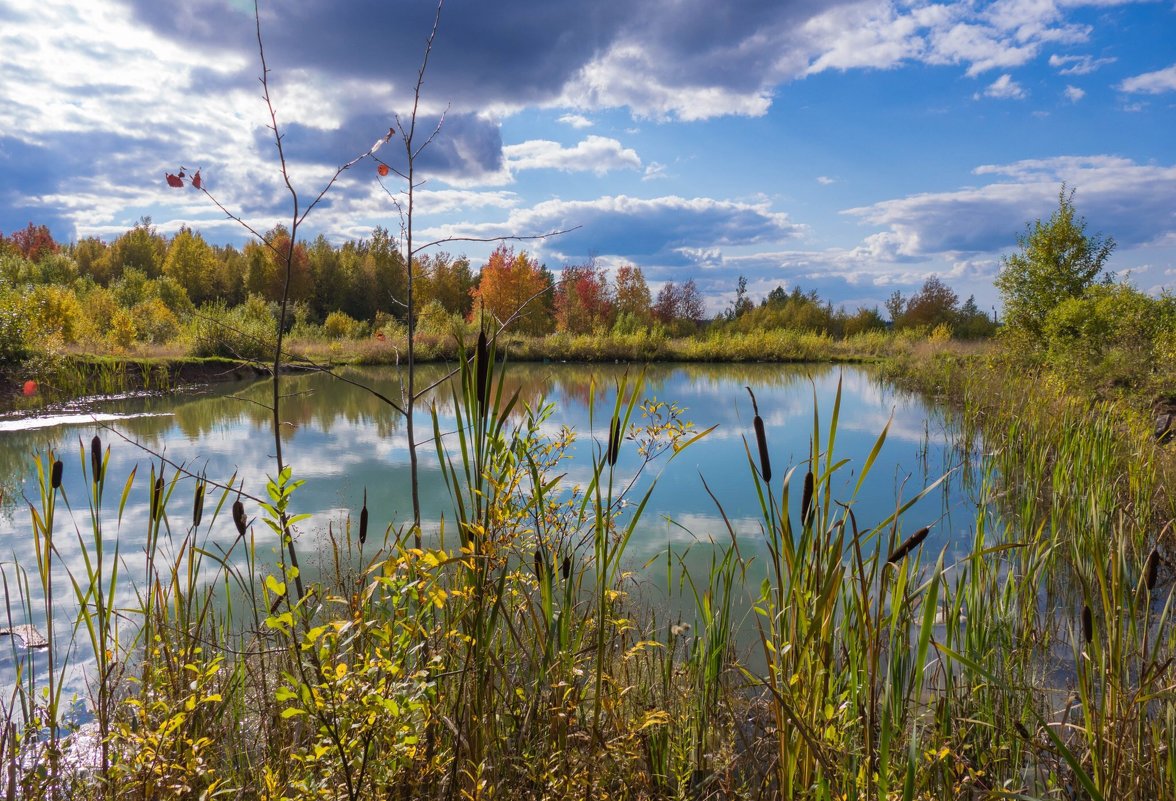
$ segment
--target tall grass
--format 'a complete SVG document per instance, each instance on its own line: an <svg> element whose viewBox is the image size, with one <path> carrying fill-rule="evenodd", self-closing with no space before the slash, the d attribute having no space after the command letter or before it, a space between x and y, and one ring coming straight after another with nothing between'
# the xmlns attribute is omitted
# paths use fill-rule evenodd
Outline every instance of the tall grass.
<svg viewBox="0 0 1176 801"><path fill-rule="evenodd" d="M975 469L981 504L967 549L929 553L924 542L937 520L911 519L913 504L933 487L918 487L879 514L856 504L889 429L860 460L839 456L840 400L813 415L810 454L786 471L765 460L773 430L761 424L747 431L747 482L754 488L768 557L756 562L734 533L714 546L708 570L691 573L682 554L667 553L671 592L681 593L687 618L675 619L637 599L638 575L625 553L660 469L701 435L671 407L643 399L639 375L617 382L610 402L592 410L588 481L570 486L565 461L577 434L548 427L549 406L528 406L506 390L503 363L490 343L479 343L453 386L458 433L446 436L435 412L434 439L453 506L436 538L416 546L414 526L383 525L380 510L363 507L358 520L328 521L322 569L301 574L285 555L284 535L302 526L296 467L271 476L264 498L241 495L237 476L219 483L159 465L116 482L100 441L81 447L75 468L49 455L39 461L33 515L37 564L2 566L9 626L37 624L52 646L37 652L10 645L17 682L3 705L0 792L22 798L784 798L1176 798L1176 707L1170 566L1154 525L1165 509L1155 462L1125 466L1122 433L1105 407L1003 417L1003 436L979 399L962 408L965 433L983 429L989 454ZM56 475L80 469L89 487L84 508L72 508ZM133 557L117 546L123 525L148 526L147 548ZM65 688L80 667L90 688L82 706L70 704ZM168 513L177 492L192 497L192 516ZM756 652L740 652L740 633L751 629Z"/></svg>

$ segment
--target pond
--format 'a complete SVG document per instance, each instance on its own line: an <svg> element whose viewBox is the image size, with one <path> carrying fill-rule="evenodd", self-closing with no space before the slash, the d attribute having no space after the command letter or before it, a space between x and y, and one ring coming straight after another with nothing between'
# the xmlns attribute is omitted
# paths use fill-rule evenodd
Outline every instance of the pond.
<svg viewBox="0 0 1176 801"><path fill-rule="evenodd" d="M792 495L795 506L813 435L814 407L819 415L821 443L825 442L839 384L842 390L835 457L846 460L832 497L847 498L878 435L888 426L887 440L857 498L856 514L863 527L876 524L946 473L953 474L904 514L901 531L933 526L925 548L963 553L970 548L977 507L958 467L975 456L958 452L949 418L918 396L894 389L868 368L819 365L691 365L654 365L644 370L640 398L676 404L697 430L713 429L671 461L664 455L636 475L643 462L633 441L625 441L616 467L619 485L636 476L635 499L654 477L658 482L626 551L626 563L645 602L670 605L670 614L684 614L665 598L668 547L680 556L681 564L705 574L713 549L731 542L724 516L737 534L743 557L763 557L765 546L749 454L756 455L749 387L754 391L765 424L777 494L788 468L800 464ZM89 535L88 491L82 477L82 454L96 433L111 449L103 507L105 536L117 539L123 576L116 604L134 605L150 526L150 470L160 471L159 455L213 481L238 485L249 495L264 497L266 476L275 473L268 382L214 384L173 395L100 400L30 418L0 418L0 571L8 587L11 623L43 625L44 611L22 609L14 590L27 579L40 603L29 504L40 505L32 454L53 450L64 463L65 503L58 503L55 542L63 567L79 576L84 569L81 547ZM374 537L411 521L409 462L404 419L372 392L319 374L283 378L283 456L304 483L295 493L291 511L312 516L299 527L299 547L311 575L321 563L307 555L325 547L327 530L338 532L349 515L356 520L366 492ZM542 431L555 437L565 425L577 435L568 460L559 465L566 487L591 481L591 453L607 444L608 416L618 381L643 375L641 368L612 365L519 364L508 367L507 388L533 409L545 400L553 405ZM442 519L453 520L453 505L441 476L428 409L435 406L441 432L455 430L450 385L444 382L420 404L421 498L425 537L435 539ZM72 642L72 662L85 664L84 636L72 632L76 606L64 568L54 575L57 641ZM194 478L179 479L167 503L162 552L190 532ZM228 549L238 537L227 506L210 526L211 510L222 494L213 490L196 543L209 550ZM347 369L347 378L399 400L401 374L390 368ZM250 502L260 563L277 562L276 543ZM11 673L16 649L0 639L0 672ZM418 386L442 380L445 368L431 364L420 371ZM128 474L138 470L120 517L118 505ZM169 486L176 469L162 466ZM2 675L0 685L11 686L12 676ZM631 422L642 425L640 410Z"/></svg>

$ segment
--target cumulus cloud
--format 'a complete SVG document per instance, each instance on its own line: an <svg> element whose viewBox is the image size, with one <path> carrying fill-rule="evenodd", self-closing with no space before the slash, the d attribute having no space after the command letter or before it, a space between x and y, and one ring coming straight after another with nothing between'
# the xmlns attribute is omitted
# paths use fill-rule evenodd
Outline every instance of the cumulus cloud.
<svg viewBox="0 0 1176 801"><path fill-rule="evenodd" d="M577 129L592 127L593 123L590 119L580 114L564 114L558 118L558 121Z"/></svg>
<svg viewBox="0 0 1176 801"><path fill-rule="evenodd" d="M779 242L800 236L806 228L792 222L787 215L773 210L767 203L751 203L700 197L665 196L653 198L641 198L619 195L587 200L551 200L523 209L514 209L503 222L463 226L439 226L427 232L427 236L438 238L460 234L488 237L523 233L534 234L560 230L569 232L544 243L543 250L568 261L576 262L595 254L681 266L694 263L698 254L710 249Z"/></svg>
<svg viewBox="0 0 1176 801"><path fill-rule="evenodd" d="M1080 88L1068 84L1065 88L1064 93L1065 97L1072 102L1079 102L1086 94L1086 92Z"/></svg>
<svg viewBox="0 0 1176 801"><path fill-rule="evenodd" d="M592 135L571 147L565 147L556 142L548 140L532 140L515 145L511 145L501 148L507 165L513 171L528 169L554 169L568 172L591 171L599 175L618 169L640 169L641 161L635 150L623 147L616 139Z"/></svg>
<svg viewBox="0 0 1176 801"><path fill-rule="evenodd" d="M1160 94L1176 90L1176 64L1169 67L1159 70L1142 74L1125 79L1117 86L1121 91L1129 93Z"/></svg>
<svg viewBox="0 0 1176 801"><path fill-rule="evenodd" d="M895 258L916 258L942 254L961 256L996 252L1014 245L1027 220L1048 217L1056 207L1060 185L1077 187L1076 204L1092 230L1110 232L1123 247L1150 245L1176 231L1176 215L1172 214L1170 199L1176 195L1176 166L1141 164L1125 158L1103 155L1027 160L1001 165L983 165L974 171L979 176L996 178L991 184L948 192L917 194L848 210L844 213L887 230L880 235Z"/></svg>
<svg viewBox="0 0 1176 801"><path fill-rule="evenodd" d="M1022 99L1026 96L1026 92L1017 82L1013 80L1011 74L1006 74L1002 75L987 87L983 92L983 96L999 99ZM977 94L977 98L981 95Z"/></svg>

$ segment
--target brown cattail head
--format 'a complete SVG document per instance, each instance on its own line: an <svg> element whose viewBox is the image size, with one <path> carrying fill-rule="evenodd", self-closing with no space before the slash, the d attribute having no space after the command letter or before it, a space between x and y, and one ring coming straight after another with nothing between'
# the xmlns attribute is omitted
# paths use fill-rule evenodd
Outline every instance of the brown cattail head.
<svg viewBox="0 0 1176 801"><path fill-rule="evenodd" d="M1153 591L1157 582L1160 559L1157 547L1152 549L1148 557L1145 568L1146 580L1146 587L1148 591Z"/></svg>
<svg viewBox="0 0 1176 801"><path fill-rule="evenodd" d="M562 577L566 580L570 577L571 569L571 563L570 556L565 556L561 563L561 571Z"/></svg>
<svg viewBox="0 0 1176 801"><path fill-rule="evenodd" d="M814 476L811 470L806 473L804 480L801 510L802 524L807 525L809 521L812 508L812 502L814 491Z"/></svg>
<svg viewBox="0 0 1176 801"><path fill-rule="evenodd" d="M1020 721L1014 721L1014 727L1017 732L1024 740L1029 741L1032 739L1028 731Z"/></svg>
<svg viewBox="0 0 1176 801"><path fill-rule="evenodd" d="M619 450L622 438L622 430L620 418L615 418L612 422L610 429L610 434L607 453L607 461L610 466L615 466L619 456Z"/></svg>
<svg viewBox="0 0 1176 801"><path fill-rule="evenodd" d="M55 490L60 488L62 482L63 472L63 464L61 460L55 460L52 465L51 470L51 487Z"/></svg>
<svg viewBox="0 0 1176 801"><path fill-rule="evenodd" d="M366 499L367 494L365 487L363 505L360 512L359 533L359 542L361 547L365 544L367 536L369 514Z"/></svg>
<svg viewBox="0 0 1176 801"><path fill-rule="evenodd" d="M1082 623L1083 635L1086 643L1091 643L1093 639L1093 616L1089 605L1084 604L1082 612Z"/></svg>
<svg viewBox="0 0 1176 801"><path fill-rule="evenodd" d="M887 564L896 564L908 555L924 541L929 533L929 527L923 527L917 531L901 543L890 555L887 560Z"/></svg>
<svg viewBox="0 0 1176 801"><path fill-rule="evenodd" d="M534 556L534 568L536 575L539 579L542 579L544 574L544 561L541 549L536 549Z"/></svg>
<svg viewBox="0 0 1176 801"><path fill-rule="evenodd" d="M240 536L244 536L247 529L247 519L242 501L239 499L234 502L232 509L232 518Z"/></svg>
<svg viewBox="0 0 1176 801"><path fill-rule="evenodd" d="M102 471L102 462L101 439L96 435L92 438L90 451L92 476L96 482L101 482L103 478Z"/></svg>
<svg viewBox="0 0 1176 801"><path fill-rule="evenodd" d="M193 511L193 527L196 528L201 524L205 491L205 482L202 480L198 480L195 487Z"/></svg>
<svg viewBox="0 0 1176 801"><path fill-rule="evenodd" d="M489 388L488 387L489 354L487 338L484 330L479 333L476 346L475 357L475 378L476 384L475 389L477 405L480 412L484 412L487 405Z"/></svg>
<svg viewBox="0 0 1176 801"><path fill-rule="evenodd" d="M152 489L150 510L151 518L153 522L158 520L162 511L162 502L165 483L164 479L161 475L155 482Z"/></svg>
<svg viewBox="0 0 1176 801"><path fill-rule="evenodd" d="M771 468L764 423L758 412L758 406L753 392L750 387L746 387L752 400L754 417L753 423L759 455L762 479L766 482L771 482Z"/></svg>

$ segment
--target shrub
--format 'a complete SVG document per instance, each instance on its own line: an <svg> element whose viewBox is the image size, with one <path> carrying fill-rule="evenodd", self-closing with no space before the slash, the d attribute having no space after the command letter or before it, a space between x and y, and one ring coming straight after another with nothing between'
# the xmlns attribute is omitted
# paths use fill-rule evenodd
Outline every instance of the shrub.
<svg viewBox="0 0 1176 801"><path fill-rule="evenodd" d="M140 340L156 344L162 344L175 338L180 332L180 322L175 314L161 298L155 296L136 305L131 311Z"/></svg>
<svg viewBox="0 0 1176 801"><path fill-rule="evenodd" d="M194 317L192 350L194 356L233 358L252 360L267 360L272 358L276 341L275 323L264 300L252 295L247 302L241 306L230 309L221 301L205 304Z"/></svg>
<svg viewBox="0 0 1176 801"><path fill-rule="evenodd" d="M23 313L21 296L16 291L4 288L0 283L0 364L16 363L26 358L29 353L29 343L27 319Z"/></svg>
<svg viewBox="0 0 1176 801"><path fill-rule="evenodd" d="M31 335L34 339L58 338L64 344L76 343L81 326L82 308L73 290L65 287L44 285L35 287L25 298L25 313L28 315Z"/></svg>
<svg viewBox="0 0 1176 801"><path fill-rule="evenodd" d="M330 338L358 339L365 335L367 326L363 323L353 318L344 312L336 310L329 313L322 326L324 334Z"/></svg>

